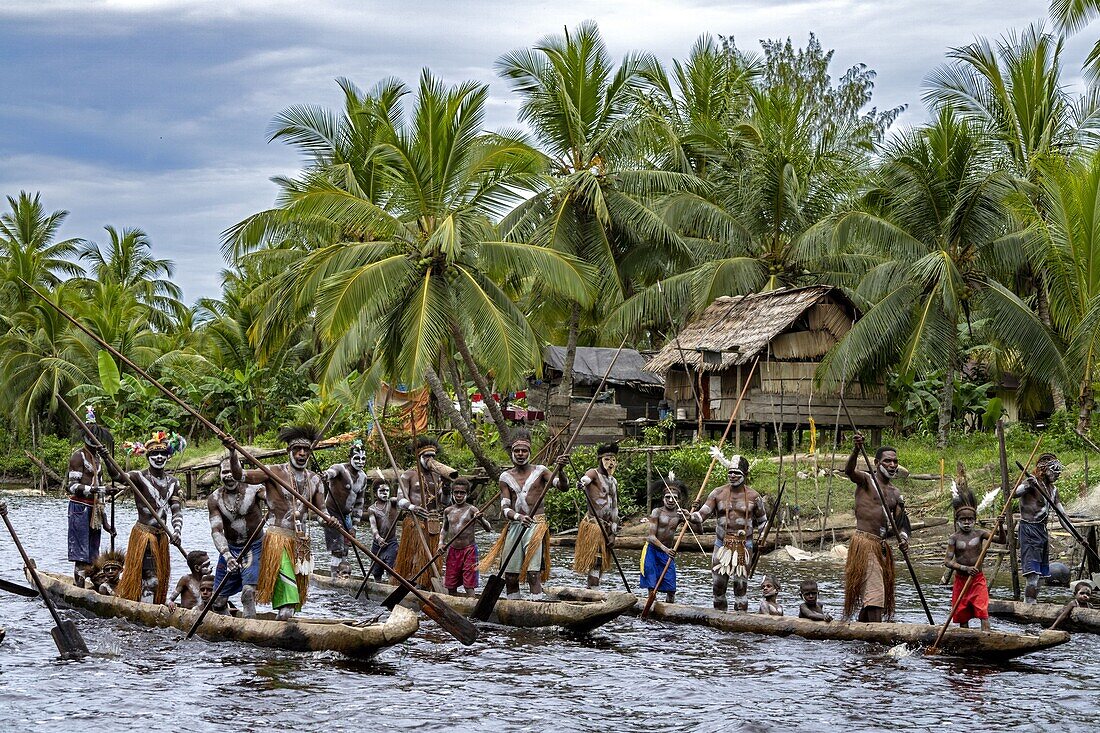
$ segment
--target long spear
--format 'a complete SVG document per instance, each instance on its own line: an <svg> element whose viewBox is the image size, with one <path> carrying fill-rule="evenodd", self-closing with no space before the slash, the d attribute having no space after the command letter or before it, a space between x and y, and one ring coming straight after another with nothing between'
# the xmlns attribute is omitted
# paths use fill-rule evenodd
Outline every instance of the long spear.
<svg viewBox="0 0 1100 733"><path fill-rule="evenodd" d="M859 449L866 465L868 474L888 523L890 531L899 539L899 549L902 555L926 615L929 624L934 624L933 618L911 560L907 551L900 542L901 537L892 512L888 509L884 492L879 484L875 474L875 470L869 458L865 448L861 442ZM842 392L838 398L853 432L858 432L845 400Z"/></svg>
<svg viewBox="0 0 1100 733"><path fill-rule="evenodd" d="M752 377L759 362L759 356L754 361L745 380L742 390L738 397L717 448L721 449L725 443L750 385ZM645 604L640 615L641 619L648 619L652 607L656 599L658 590L672 563L672 555L666 562L654 586L650 590ZM702 497L717 460L716 458L712 458L695 499L697 503ZM674 554L678 550L688 528L688 522L685 521L677 537L672 549Z"/></svg>
<svg viewBox="0 0 1100 733"><path fill-rule="evenodd" d="M336 520L298 491L296 487L274 472L253 455L232 436L218 427L163 385L48 298L36 288L20 278L20 282L53 309L166 396L170 400L190 414L221 440L223 444L239 453L248 461L259 468L268 479L279 486L364 552L367 556L381 564L401 585L412 586L407 580L398 574L374 552L357 539ZM464 645L471 645L477 639L477 629L473 624L444 603L428 597L413 587L409 590L420 599L425 613Z"/></svg>

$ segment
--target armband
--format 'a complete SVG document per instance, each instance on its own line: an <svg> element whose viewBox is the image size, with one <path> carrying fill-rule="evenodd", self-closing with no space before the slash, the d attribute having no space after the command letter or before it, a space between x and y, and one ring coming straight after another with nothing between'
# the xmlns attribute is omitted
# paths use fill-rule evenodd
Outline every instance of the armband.
<svg viewBox="0 0 1100 733"><path fill-rule="evenodd" d="M582 488L587 486L592 483L592 479L586 474L579 479L578 483Z"/></svg>

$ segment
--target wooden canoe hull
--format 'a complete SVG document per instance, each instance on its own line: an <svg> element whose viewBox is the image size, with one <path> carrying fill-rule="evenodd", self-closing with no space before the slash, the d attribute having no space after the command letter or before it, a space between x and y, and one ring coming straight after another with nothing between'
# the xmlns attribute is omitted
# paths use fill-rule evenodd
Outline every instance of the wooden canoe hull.
<svg viewBox="0 0 1100 733"><path fill-rule="evenodd" d="M300 652L333 651L358 659L370 659L384 649L408 640L419 628L418 614L398 607L385 622L369 623L346 619L315 619L300 617L285 622L267 618L247 619L210 613L205 617L195 634L207 640L216 642L233 641ZM123 618L139 625L188 631L198 615L199 611L131 601L76 587L70 577L39 571L44 587L51 596L69 606L84 609L98 616Z"/></svg>
<svg viewBox="0 0 1100 733"><path fill-rule="evenodd" d="M939 631L939 626L905 623L817 622L791 616L777 617L745 613L731 613L695 606L657 602L651 607L650 618L667 622L705 626L722 631L755 633L776 636L798 636L806 639L874 642L893 646L901 643L930 647L934 642ZM1065 643L1070 639L1069 634L1063 631L1043 631L1038 635L1030 635L950 627L938 648L942 654L998 663ZM602 594L584 589L552 588L546 591L560 598L593 600ZM635 605L628 613L639 614L644 605L644 599L638 599Z"/></svg>
<svg viewBox="0 0 1100 733"><path fill-rule="evenodd" d="M520 628L559 627L572 634L585 634L619 617L634 607L636 599L633 595L621 592L603 595L598 600L554 601L507 600L501 597L487 622ZM342 590L354 596L362 582L359 578L334 578L324 573L314 573L310 578L319 587ZM464 616L470 617L478 601L477 597L454 596L424 591L426 596L439 598ZM371 581L363 595L379 602L390 594L396 586ZM409 593L402 602L406 607L419 609L420 604L416 597Z"/></svg>
<svg viewBox="0 0 1100 733"><path fill-rule="evenodd" d="M995 599L989 600L989 611L990 615L1008 619L1024 624L1038 624L1047 628L1054 622L1061 611L1063 605L1046 603L1027 604L1023 602ZM1084 608L1076 608L1071 611L1070 616L1059 625L1060 630L1079 632L1100 633L1100 609Z"/></svg>

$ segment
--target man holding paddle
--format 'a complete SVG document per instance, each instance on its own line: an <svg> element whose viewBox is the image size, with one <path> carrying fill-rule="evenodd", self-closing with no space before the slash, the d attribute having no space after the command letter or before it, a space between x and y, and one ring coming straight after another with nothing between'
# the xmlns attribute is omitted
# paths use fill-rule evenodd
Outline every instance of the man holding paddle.
<svg viewBox="0 0 1100 733"><path fill-rule="evenodd" d="M548 526L542 500L551 487L560 484L560 474L568 459L567 453L559 456L552 471L543 465L531 465L531 435L526 429L518 429L512 436L508 447L514 466L501 473L499 483L502 497L500 504L503 516L510 521L507 531L503 531L495 544L480 564L479 570L486 573L499 557L504 564L505 585L508 600L520 599L520 583L526 579L533 596L542 596L542 582L549 578L550 567ZM518 545L518 552L512 549Z"/></svg>
<svg viewBox="0 0 1100 733"><path fill-rule="evenodd" d="M207 505L213 543L220 556L216 568L215 583L220 589L212 607L215 613L226 614L230 597L240 592L244 618L254 618L256 614L256 602L260 563L264 538L261 526L266 521L267 511L266 487L262 484L244 484L237 481L234 475L231 459L225 459L220 464L221 486L209 495ZM250 546L244 546L255 531L257 536ZM222 585L222 579L228 575L228 580Z"/></svg>
<svg viewBox="0 0 1100 733"><path fill-rule="evenodd" d="M412 575L431 558L434 549L438 546L442 523L443 491L443 479L434 469L438 446L434 440L421 436L414 441L413 447L417 464L399 476L399 492L398 507L408 513L401 526L400 538L394 568L397 573L407 577ZM441 561L437 561L420 582L422 588L430 588L432 579L441 575Z"/></svg>
<svg viewBox="0 0 1100 733"><path fill-rule="evenodd" d="M348 462L335 464L324 471L322 478L326 490L325 499L325 509L332 516L338 518L348 532L355 534L355 527L362 518L369 481L365 470L366 454L362 439L357 439L350 445ZM351 577L351 567L347 560L349 545L343 534L334 529L326 527L324 531L326 546L331 555L331 570L333 577Z"/></svg>
<svg viewBox="0 0 1100 733"><path fill-rule="evenodd" d="M1020 561L1026 581L1025 601L1028 605L1037 603L1040 578L1050 576L1049 555L1049 537L1047 522L1052 508L1063 510L1055 483L1065 468L1054 453L1044 453L1038 457L1034 471L1016 488L1015 493L1019 500L1021 521L1019 528Z"/></svg>
<svg viewBox="0 0 1100 733"><path fill-rule="evenodd" d="M102 499L105 490L102 478L102 466L98 455L91 445L92 438L86 435L84 445L73 453L69 461L67 477L68 507L68 559L74 563L74 582L79 587L85 587L94 563L100 552L102 525ZM85 422L101 444L113 450L114 442L111 433L104 427L97 424L94 412L88 407ZM108 526L109 531L114 534L116 528Z"/></svg>
<svg viewBox="0 0 1100 733"><path fill-rule="evenodd" d="M597 449L597 466L587 471L579 480L579 487L587 496L588 510L579 526L575 543L574 572L587 575L588 588L598 588L604 571L611 565L610 549L620 528L618 485L614 475L617 465L618 443L600 445Z"/></svg>

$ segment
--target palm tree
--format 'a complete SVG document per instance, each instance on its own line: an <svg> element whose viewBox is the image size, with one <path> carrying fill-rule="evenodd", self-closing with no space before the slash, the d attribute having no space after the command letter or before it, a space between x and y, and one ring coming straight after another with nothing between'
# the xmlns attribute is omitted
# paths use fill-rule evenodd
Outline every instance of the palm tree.
<svg viewBox="0 0 1100 733"><path fill-rule="evenodd" d="M572 392L572 366L581 329L586 325L595 328L636 286L652 283L668 266L689 261L684 242L652 206L653 200L674 192L704 189L702 182L690 173L667 171L645 163L638 155L638 129L646 123L637 105L646 75L656 66L649 54L629 54L615 67L595 23L586 20L574 30L544 38L533 48L514 51L498 59L496 68L522 100L518 117L532 129L550 168L541 190L514 210L501 224L507 236L568 253L592 265L600 274L600 287L593 311L582 313L586 304L576 299L563 301L548 293L545 282L539 281L529 294L534 314L553 331L562 331L548 324L565 324L566 356L564 367L567 394Z"/></svg>
<svg viewBox="0 0 1100 733"><path fill-rule="evenodd" d="M1100 0L1051 0L1050 9L1050 15L1059 25L1062 30L1069 33L1073 33L1081 30L1100 14ZM1085 60L1085 69L1093 80L1100 76L1100 40L1098 40Z"/></svg>
<svg viewBox="0 0 1100 733"><path fill-rule="evenodd" d="M47 214L37 193L32 196L26 192L20 192L18 197L6 197L11 211L0 216L0 301L9 315L14 310L26 310L35 297L19 284L19 278L30 284L48 289L57 286L65 276L76 277L84 274L82 268L73 261L83 240L77 239L53 241L69 212L60 210Z"/></svg>
<svg viewBox="0 0 1100 733"><path fill-rule="evenodd" d="M877 186L866 195L867 211L849 213L839 220L837 239L842 245L855 244L885 259L862 280L857 294L873 305L822 364L823 379L834 383L854 374L880 373L892 365L903 375L944 369L944 386L940 401L937 437L940 447L946 445L950 430L954 382L960 368L959 329L982 320L990 338L1007 344L1026 356L1021 362L1026 372L1056 381L1063 373L1057 345L1027 305L1001 283L1026 263L1018 238L1006 234L1011 221L1004 202L1014 183L1010 175L994 166L994 156L983 130L943 107L932 124L917 129L886 146Z"/></svg>
<svg viewBox="0 0 1100 733"><path fill-rule="evenodd" d="M105 227L110 239L105 248L93 242L83 243L80 248L80 259L91 263L91 275L101 284L116 284L133 293L137 300L164 317L153 317L158 327L166 327L169 314L181 315L185 309L180 300L183 291L171 280L175 267L172 260L152 257L151 242L143 230L135 228L125 228L120 231L109 225Z"/></svg>
<svg viewBox="0 0 1100 733"><path fill-rule="evenodd" d="M1035 242L1035 259L1043 264L1048 274L1051 296L1051 312L1057 332L1066 342L1065 356L1069 375L1079 386L1079 405L1077 429L1082 432L1089 431L1100 352L1100 150L1095 149L1082 156L1076 156L1063 163L1045 163L1042 193L1045 211L1038 230L1041 235Z"/></svg>

